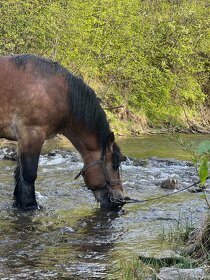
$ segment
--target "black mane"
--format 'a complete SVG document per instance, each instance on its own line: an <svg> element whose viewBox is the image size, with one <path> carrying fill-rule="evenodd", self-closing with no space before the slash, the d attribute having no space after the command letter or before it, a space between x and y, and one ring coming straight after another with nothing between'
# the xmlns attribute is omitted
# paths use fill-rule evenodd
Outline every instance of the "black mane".
<svg viewBox="0 0 210 280"><path fill-rule="evenodd" d="M57 62L51 60L28 54L23 55L14 55L13 57L15 64L19 67L25 67L28 62L32 63L35 70L41 72L39 73L43 75L47 75L60 74L65 77L67 84L68 84L69 108L72 113L74 120L82 122L86 128L96 133L98 140L98 142L104 154L106 149L108 136L111 132L109 124L107 120L106 115L102 108L101 109L100 103L93 89L90 88L82 79L75 76Z"/></svg>
<svg viewBox="0 0 210 280"><path fill-rule="evenodd" d="M116 170L120 167L121 163L121 162L126 160L126 157L122 155L121 151L117 144L115 143L114 142L113 149L112 164L114 170Z"/></svg>

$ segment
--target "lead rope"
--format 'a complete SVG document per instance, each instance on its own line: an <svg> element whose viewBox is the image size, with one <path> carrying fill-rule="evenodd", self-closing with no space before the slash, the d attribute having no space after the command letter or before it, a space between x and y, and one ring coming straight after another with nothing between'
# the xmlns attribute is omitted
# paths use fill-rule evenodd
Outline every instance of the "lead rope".
<svg viewBox="0 0 210 280"><path fill-rule="evenodd" d="M171 196L186 190L192 187L196 186L202 182L199 181L194 183L193 184L175 192L161 196L156 197L142 200L134 199L130 199L129 197L125 197L124 200L115 200L112 202L118 203L122 203L126 204L131 203L129 204L134 203L143 203L155 200L157 200L167 197ZM210 178L210 177L209 175L206 179L206 180Z"/></svg>

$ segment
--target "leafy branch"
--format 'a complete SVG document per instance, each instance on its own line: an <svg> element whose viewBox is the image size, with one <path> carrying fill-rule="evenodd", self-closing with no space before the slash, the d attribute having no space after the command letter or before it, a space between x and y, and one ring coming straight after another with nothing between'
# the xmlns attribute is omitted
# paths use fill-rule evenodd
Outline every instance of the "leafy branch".
<svg viewBox="0 0 210 280"><path fill-rule="evenodd" d="M208 179L209 173L209 169L210 151L210 141L208 140L201 142L198 147L198 156L200 164L199 163L198 173L202 187L205 184L207 179ZM209 208L210 210L210 203L205 192L205 190L202 198L206 201L207 205Z"/></svg>

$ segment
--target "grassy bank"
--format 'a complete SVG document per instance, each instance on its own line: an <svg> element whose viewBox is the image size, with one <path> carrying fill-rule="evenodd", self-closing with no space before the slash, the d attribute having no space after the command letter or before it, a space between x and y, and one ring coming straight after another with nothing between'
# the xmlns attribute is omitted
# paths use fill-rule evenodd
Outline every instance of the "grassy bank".
<svg viewBox="0 0 210 280"><path fill-rule="evenodd" d="M112 112L106 111L108 119L114 132L118 135L122 136L123 135L129 136L132 135L137 136L141 134L154 134L171 132L182 133L210 133L210 115L208 120L207 115L204 122L200 116L191 120L187 119L183 116L181 120L178 120L172 124L172 123L163 122L159 121L158 122L152 121L147 118L145 114L131 112L126 114L126 116L122 116L122 114L118 112ZM209 107L208 110L210 111Z"/></svg>
<svg viewBox="0 0 210 280"><path fill-rule="evenodd" d="M206 267L207 273L210 273L209 266L210 268L210 215L208 215L205 220L204 224L200 227L192 230L192 226L188 223L184 224L179 223L175 228L160 235L160 240L164 239L171 243L171 247L174 251L181 252L180 256L176 257L163 257L159 258L139 256L132 259L122 259L117 265L116 275L117 273L118 278L116 279L131 280L160 279L156 277L162 267L171 267L179 269L188 269L202 267Z"/></svg>

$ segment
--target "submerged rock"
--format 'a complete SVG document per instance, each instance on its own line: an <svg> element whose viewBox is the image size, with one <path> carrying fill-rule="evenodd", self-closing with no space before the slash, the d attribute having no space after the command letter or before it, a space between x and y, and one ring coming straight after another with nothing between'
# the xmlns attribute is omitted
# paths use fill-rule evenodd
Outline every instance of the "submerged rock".
<svg viewBox="0 0 210 280"><path fill-rule="evenodd" d="M191 266L195 265L195 261L191 259L181 256L178 254L174 252L169 250L170 251L165 251L158 256L154 257L152 256L146 256L140 255L139 258L143 263L157 267L169 267L177 265L184 265L189 267L193 267Z"/></svg>
<svg viewBox="0 0 210 280"><path fill-rule="evenodd" d="M60 230L61 233L64 234L74 233L75 231L76 230L71 227L66 227L68 226L65 227L61 229Z"/></svg>
<svg viewBox="0 0 210 280"><path fill-rule="evenodd" d="M176 189L177 185L178 185L178 181L176 179L172 178L169 178L165 180L161 183L160 187L166 189Z"/></svg>
<svg viewBox="0 0 210 280"><path fill-rule="evenodd" d="M164 158L154 157L150 157L149 160L155 162L160 163L164 163L166 166L181 165L189 166L193 166L193 163L189 161L184 161L171 158Z"/></svg>
<svg viewBox="0 0 210 280"><path fill-rule="evenodd" d="M6 160L16 161L17 159L17 152L15 148L11 147L11 148L9 147L5 149L3 149L3 159Z"/></svg>
<svg viewBox="0 0 210 280"><path fill-rule="evenodd" d="M189 192L194 193L204 192L206 190L208 186L206 183L204 186L199 186L199 185L195 187L188 190Z"/></svg>
<svg viewBox="0 0 210 280"><path fill-rule="evenodd" d="M139 256L139 258L143 263L155 266L160 266L158 267L165 266L167 267L170 266L183 262L183 260L184 258L177 256L173 256L157 257L151 257Z"/></svg>
<svg viewBox="0 0 210 280"><path fill-rule="evenodd" d="M198 268L184 269L176 268L170 267L172 268L165 268L165 267L160 269L160 273L157 275L155 279L168 280L195 280L208 279L210 278L206 278L207 270L206 268ZM152 279L151 277L150 279Z"/></svg>

